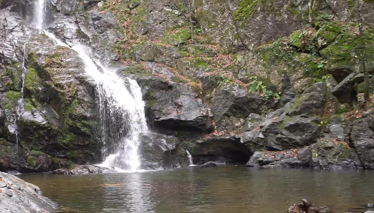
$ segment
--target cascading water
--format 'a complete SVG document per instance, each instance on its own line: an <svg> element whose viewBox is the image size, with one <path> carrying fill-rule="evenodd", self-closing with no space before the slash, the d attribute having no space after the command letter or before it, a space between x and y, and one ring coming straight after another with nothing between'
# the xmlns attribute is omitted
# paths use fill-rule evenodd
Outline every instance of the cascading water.
<svg viewBox="0 0 374 213"><path fill-rule="evenodd" d="M123 79L116 74L114 70L110 70L104 67L100 62L92 60L89 56L85 47L79 44L72 47L79 55L85 65L86 74L92 78L95 82L99 100L100 116L102 123L102 139L104 147L103 154L106 155L110 154L106 159L101 166L112 167L116 167L129 170L137 170L140 166L140 160L138 152L139 142L139 134L148 132L144 109L145 104L142 99L142 95L141 90L136 81L127 78ZM110 145L119 140L119 146L115 147L110 150Z"/></svg>
<svg viewBox="0 0 374 213"><path fill-rule="evenodd" d="M36 29L41 30L44 28L44 22L46 11L46 0L37 0L34 5L34 15L33 20L31 24L31 28L32 27Z"/></svg>
<svg viewBox="0 0 374 213"><path fill-rule="evenodd" d="M112 70L105 67L98 61L89 56L90 49L78 43L76 43L71 47L59 40L51 33L44 31L44 33L58 45L70 48L77 52L79 57L84 63L86 75L93 79L96 86L97 95L100 114L101 128L101 140L103 144L103 154L106 158L101 166L118 168L122 170L129 170L133 171L139 169L141 165L140 159L138 151L140 135L148 131L144 109L145 105L142 99L142 94L139 86L136 81L128 78L122 78L117 75L115 70ZM46 0L37 0L35 7L35 15L32 26L38 29L43 29L45 16Z"/></svg>
<svg viewBox="0 0 374 213"><path fill-rule="evenodd" d="M98 61L93 60L88 53L88 48L80 44L76 44L71 49L75 50L85 65L85 71L88 76L93 79L96 85L96 89L98 94L100 115L102 126L102 139L104 147L103 154L107 156L105 160L101 165L107 167L115 167L120 169L133 170L138 170L141 164L138 152L140 134L148 132L144 109L145 104L142 98L141 90L136 81L128 78L123 79L116 74L115 70L111 70L106 68ZM47 36L54 40L56 44L61 46L70 47L59 40L51 33L44 31ZM111 144L115 144L115 147L109 150Z"/></svg>
<svg viewBox="0 0 374 213"><path fill-rule="evenodd" d="M195 166L193 163L192 155L191 155L189 151L186 150L186 152L189 162L189 166Z"/></svg>

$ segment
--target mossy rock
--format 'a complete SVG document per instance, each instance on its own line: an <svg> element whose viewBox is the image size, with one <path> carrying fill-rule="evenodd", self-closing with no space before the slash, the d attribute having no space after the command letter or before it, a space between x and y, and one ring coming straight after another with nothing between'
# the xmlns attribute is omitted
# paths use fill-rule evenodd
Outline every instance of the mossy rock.
<svg viewBox="0 0 374 213"><path fill-rule="evenodd" d="M235 11L234 15L234 19L238 21L243 21L252 16L253 13L255 12L258 1L259 0L243 0L241 1L240 1L238 9Z"/></svg>
<svg viewBox="0 0 374 213"><path fill-rule="evenodd" d="M190 29L184 28L178 30L171 35L169 39L171 44L177 46L182 45L180 44L185 44L190 38L191 40L191 34Z"/></svg>

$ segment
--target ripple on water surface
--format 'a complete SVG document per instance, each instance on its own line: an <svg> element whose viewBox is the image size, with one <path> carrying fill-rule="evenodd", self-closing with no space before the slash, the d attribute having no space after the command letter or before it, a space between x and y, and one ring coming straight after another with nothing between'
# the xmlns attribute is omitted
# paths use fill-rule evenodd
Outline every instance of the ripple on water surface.
<svg viewBox="0 0 374 213"><path fill-rule="evenodd" d="M304 197L319 205L327 205L336 212L346 212L349 208L359 207L365 204L374 202L374 173L358 171L323 171L276 169L250 169L242 167L224 166L216 168L202 168L192 167L181 169L165 171L133 173L100 174L76 176L41 175L21 176L25 180L40 186L44 195L59 203L62 207L72 209L81 212L160 212L164 213L185 212L212 212L216 213L245 212L255 213L268 212L286 212L287 208Z"/></svg>

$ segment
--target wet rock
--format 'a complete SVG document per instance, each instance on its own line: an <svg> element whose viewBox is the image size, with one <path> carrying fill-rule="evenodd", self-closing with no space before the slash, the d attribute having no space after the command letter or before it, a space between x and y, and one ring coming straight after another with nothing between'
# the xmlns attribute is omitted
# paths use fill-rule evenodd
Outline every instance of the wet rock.
<svg viewBox="0 0 374 213"><path fill-rule="evenodd" d="M312 167L318 169L361 169L363 168L359 158L354 149L354 148L350 147L348 143L343 141L339 141L333 138L327 137L319 139L317 143L311 146L312 150L312 154L313 158L312 159L313 163Z"/></svg>
<svg viewBox="0 0 374 213"><path fill-rule="evenodd" d="M352 80L355 76L355 73L352 73L349 75L335 87L332 91L333 95L338 99L340 103L351 103L357 101L357 93L354 91L353 86Z"/></svg>
<svg viewBox="0 0 374 213"><path fill-rule="evenodd" d="M223 162L230 164L245 164L248 160L252 153L252 152L248 147L241 143L239 138L234 136L228 136L224 137L214 137L203 140L204 141L199 141L193 145L190 151L195 163L201 164L208 161Z"/></svg>
<svg viewBox="0 0 374 213"><path fill-rule="evenodd" d="M240 88L238 85L226 85L223 87L217 89L213 95L212 106L212 112L214 116L215 121L219 122L224 115L227 114L230 116L241 117L245 118L251 113L261 113L261 108L260 106L264 103L264 99L262 97L255 95L249 95L247 89Z"/></svg>
<svg viewBox="0 0 374 213"><path fill-rule="evenodd" d="M296 204L292 205L294 206L289 207L288 212L291 213L334 213L327 207L317 206L312 204L312 203L305 199L302 199L302 203Z"/></svg>
<svg viewBox="0 0 374 213"><path fill-rule="evenodd" d="M305 90L301 96L296 100L294 102L292 107L291 108L290 115L302 115L300 114L309 115L322 115L324 111L324 107L326 100L326 93L327 91L326 84L321 82L321 83L314 84L314 85Z"/></svg>
<svg viewBox="0 0 374 213"><path fill-rule="evenodd" d="M139 153L141 157L141 161L142 169L150 169L154 170L162 168L164 169L171 168L175 168L179 166L179 152L178 148L176 146L179 142L177 138L173 136L169 136L155 133L142 134L139 139L141 143L139 147Z"/></svg>
<svg viewBox="0 0 374 213"><path fill-rule="evenodd" d="M171 84L159 79L147 78L144 83L139 83L142 85L146 85L149 81L145 98L150 115L147 117L151 118L151 122L154 126L154 128L162 130L183 131L188 130L190 131L207 132L211 131L213 127L211 119L212 115L208 106L195 94L190 86L186 84L185 85Z"/></svg>
<svg viewBox="0 0 374 213"><path fill-rule="evenodd" d="M94 87L88 78L86 78L83 64L78 57L76 52L68 48L55 45L53 41L43 34L38 34L31 38L27 47L29 65L29 70L25 76L24 93L25 110L21 115L18 122L19 134L19 142L27 153L40 153L40 156L33 156L26 159L28 165L25 171L44 171L47 169L55 169L56 166L61 165L62 160L51 162L51 159L62 159L67 158L76 163L84 163L96 161L100 157L98 145L91 133L92 123L95 118L95 110Z"/></svg>
<svg viewBox="0 0 374 213"><path fill-rule="evenodd" d="M3 110L3 109L0 108L0 125L4 125L5 123L5 114Z"/></svg>
<svg viewBox="0 0 374 213"><path fill-rule="evenodd" d="M215 162L209 161L199 166L201 168L213 167L217 167L217 164Z"/></svg>
<svg viewBox="0 0 374 213"><path fill-rule="evenodd" d="M306 146L307 146L315 142L321 131L319 124L319 119L315 117L307 118L300 116L296 116L292 117L286 116L287 112L279 113L285 109L281 109L276 111L278 115L276 116L269 114L254 130L245 132L240 135L241 142L249 146L253 150L284 150Z"/></svg>
<svg viewBox="0 0 374 213"><path fill-rule="evenodd" d="M60 3L70 2L66 4L68 12L75 16L64 16L58 15L56 20L47 30L52 32L60 39L70 45L74 45L77 42L84 43L92 47L95 57L100 58L100 62L107 62L118 61L119 57L115 50L114 45L118 40L123 39L123 34L118 30L119 28L113 14L109 12L100 12L95 9L92 9L87 11L83 11L82 5L69 0L70 1L63 1ZM57 8L59 8L59 4L57 4ZM70 12L72 11L79 11L77 12Z"/></svg>
<svg viewBox="0 0 374 213"><path fill-rule="evenodd" d="M290 101L295 98L296 94L293 88L292 84L288 75L286 74L284 74L282 78L282 89L281 87L282 95L280 101L280 105L283 106Z"/></svg>
<svg viewBox="0 0 374 213"><path fill-rule="evenodd" d="M14 1L12 1L5 8L1 8L0 26L0 38L1 42L0 47L2 53L6 58L14 61L18 61L21 57L23 51L20 44L26 42L27 38L27 34L30 34L30 29L27 28L27 24L24 20L24 18L20 12L22 8L26 9L26 5L23 4L21 5ZM6 4L4 1L2 4Z"/></svg>
<svg viewBox="0 0 374 213"><path fill-rule="evenodd" d="M246 122L244 127L245 129L243 130L247 131L251 131L253 130L260 124L262 120L260 115L255 113L250 113L252 114L249 114L246 120Z"/></svg>
<svg viewBox="0 0 374 213"><path fill-rule="evenodd" d="M180 53L178 52L177 48L173 47L174 46L167 47L160 45L156 45L151 43L147 43L139 48L139 50L135 52L135 59L138 60L150 62L155 62L165 64L172 67L175 65L176 60L182 57ZM156 68L154 64L151 68Z"/></svg>
<svg viewBox="0 0 374 213"><path fill-rule="evenodd" d="M57 208L57 204L42 195L41 190L36 186L32 184L26 182L19 178L9 174L0 172L0 209L4 212L53 212Z"/></svg>
<svg viewBox="0 0 374 213"><path fill-rule="evenodd" d="M116 172L114 169L110 168L106 168L98 166L92 165L79 165L72 169L69 169L61 168L53 171L54 174L67 175L74 175L91 174L108 173L112 173Z"/></svg>
<svg viewBox="0 0 374 213"><path fill-rule="evenodd" d="M345 133L343 128L341 124L333 124L329 126L330 136L333 138L337 139L339 141L344 141L345 139Z"/></svg>
<svg viewBox="0 0 374 213"><path fill-rule="evenodd" d="M357 152L359 158L363 165L362 166L366 169L374 169L374 119L371 117L367 117L369 118L364 118L356 120L352 123L352 130L350 135L351 137L350 138Z"/></svg>
<svg viewBox="0 0 374 213"><path fill-rule="evenodd" d="M274 167L297 168L311 167L312 151L310 147L304 147L306 148L288 150L282 151L273 151L275 152L267 151L257 151L252 155L250 159L245 166L252 167Z"/></svg>

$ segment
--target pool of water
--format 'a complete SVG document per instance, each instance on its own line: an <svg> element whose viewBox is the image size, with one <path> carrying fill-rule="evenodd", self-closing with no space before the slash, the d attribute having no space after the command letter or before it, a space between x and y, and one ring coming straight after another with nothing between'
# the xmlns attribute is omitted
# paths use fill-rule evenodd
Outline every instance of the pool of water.
<svg viewBox="0 0 374 213"><path fill-rule="evenodd" d="M64 209L79 212L158 212L165 213L184 212L201 212L228 213L232 212L265 213L272 213L287 212L288 207L304 197L319 205L328 206L337 213L342 212L374 202L374 173L365 171L325 171L303 170L273 169L256 169L237 166L223 166L215 168L202 168L192 167L181 169L152 172L132 173L98 174L76 176L40 175L20 176L25 180L39 186L42 190L44 195L54 200Z"/></svg>

